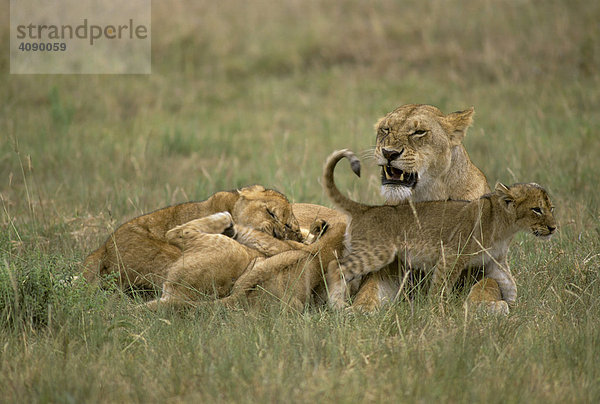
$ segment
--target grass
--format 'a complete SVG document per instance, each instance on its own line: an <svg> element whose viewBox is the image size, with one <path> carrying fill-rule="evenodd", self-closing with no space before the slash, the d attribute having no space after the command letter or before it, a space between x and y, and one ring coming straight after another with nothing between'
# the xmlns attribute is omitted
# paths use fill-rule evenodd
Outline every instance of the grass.
<svg viewBox="0 0 600 404"><path fill-rule="evenodd" d="M456 1L360 2L229 2L153 3L152 76L10 76L8 53L0 54L0 106L0 227L0 397L7 402L217 401L222 402L290 401L511 402L596 402L600 397L600 284L600 193L597 186L600 89L600 5L583 1L460 2ZM510 260L519 288L518 305L506 319L463 312L460 296L442 308L423 299L391 305L373 316L349 316L318 308L297 314L275 304L246 312L205 309L182 315L165 312L156 315L135 309L133 300L113 290L99 291L72 280L82 259L123 220L175 202L205 198L215 192L258 182L279 189L295 201L329 204L318 183L323 160L333 149L347 147L367 155L374 142L373 123L390 109L408 102L433 104L448 112L474 106L477 114L465 142L471 157L492 183L535 181L547 187L555 204L560 231L548 244L520 234L512 245ZM340 187L357 199L379 204L377 172L367 157L362 180L339 169ZM0 37L8 44L8 28L1 28Z"/></svg>

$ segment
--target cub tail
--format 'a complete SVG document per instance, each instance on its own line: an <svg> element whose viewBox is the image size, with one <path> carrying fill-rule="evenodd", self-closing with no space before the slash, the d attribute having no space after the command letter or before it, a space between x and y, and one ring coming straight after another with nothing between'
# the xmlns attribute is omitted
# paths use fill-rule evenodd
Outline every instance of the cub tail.
<svg viewBox="0 0 600 404"><path fill-rule="evenodd" d="M363 210L366 206L350 199L342 194L336 186L334 180L334 170L337 163L343 158L348 159L352 170L356 175L360 177L360 162L353 152L347 149L344 149L333 152L326 160L323 171L323 188L330 200L334 203L336 207L351 215L354 212Z"/></svg>

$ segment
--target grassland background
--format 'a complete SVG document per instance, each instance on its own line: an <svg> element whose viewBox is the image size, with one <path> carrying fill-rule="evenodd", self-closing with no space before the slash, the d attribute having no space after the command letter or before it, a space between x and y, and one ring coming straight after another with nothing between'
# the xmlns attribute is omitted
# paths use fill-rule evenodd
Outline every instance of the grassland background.
<svg viewBox="0 0 600 404"><path fill-rule="evenodd" d="M0 198L0 402L216 401L314 401L369 402L378 401L597 402L600 397L600 204L598 187L600 142L600 2L583 1L343 1L154 1L153 6L151 76L10 76L8 49L0 55ZM207 309L182 316L164 313L159 316L134 309L129 297L68 283L83 258L123 220L175 202L205 198L216 191L256 183L278 188L296 202L328 203L318 182L323 159L335 148L348 147L366 154L374 144L373 124L381 116L402 103L430 103L448 112L474 106L477 118L464 142L473 160L492 182L536 181L551 191L561 231L547 244L522 234L514 241L510 259L519 288L518 305L506 319L463 312L459 300L440 308L420 299L393 305L370 317L311 310L299 315L276 305L246 312ZM377 169L365 159L367 175L358 181L339 169L339 183L353 198L379 203ZM3 2L1 41L8 46L8 2Z"/></svg>

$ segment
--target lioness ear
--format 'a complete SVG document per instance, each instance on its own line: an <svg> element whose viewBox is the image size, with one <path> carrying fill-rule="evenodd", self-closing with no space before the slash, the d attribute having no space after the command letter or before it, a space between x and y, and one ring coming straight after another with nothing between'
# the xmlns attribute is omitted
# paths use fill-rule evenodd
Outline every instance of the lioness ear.
<svg viewBox="0 0 600 404"><path fill-rule="evenodd" d="M377 132L380 126L385 120L387 118L383 117L381 118L375 123L374 128L376 132Z"/></svg>
<svg viewBox="0 0 600 404"><path fill-rule="evenodd" d="M446 120L449 125L449 134L450 140L453 146L459 145L465 137L468 127L473 123L474 108L472 107L466 110L454 112L445 116Z"/></svg>

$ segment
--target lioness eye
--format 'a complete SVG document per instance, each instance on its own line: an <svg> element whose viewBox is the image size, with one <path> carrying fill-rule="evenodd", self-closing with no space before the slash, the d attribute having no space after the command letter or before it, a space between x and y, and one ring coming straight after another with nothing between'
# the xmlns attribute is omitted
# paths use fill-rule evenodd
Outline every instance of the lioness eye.
<svg viewBox="0 0 600 404"><path fill-rule="evenodd" d="M540 215L542 214L542 210L541 209L536 207L537 208L533 208L531 209L536 215Z"/></svg>
<svg viewBox="0 0 600 404"><path fill-rule="evenodd" d="M269 209L267 209L267 213L274 219L276 219L276 217L274 213Z"/></svg>
<svg viewBox="0 0 600 404"><path fill-rule="evenodd" d="M410 135L413 136L420 137L426 134L427 132L428 131L424 130L419 129L421 130L416 130Z"/></svg>

